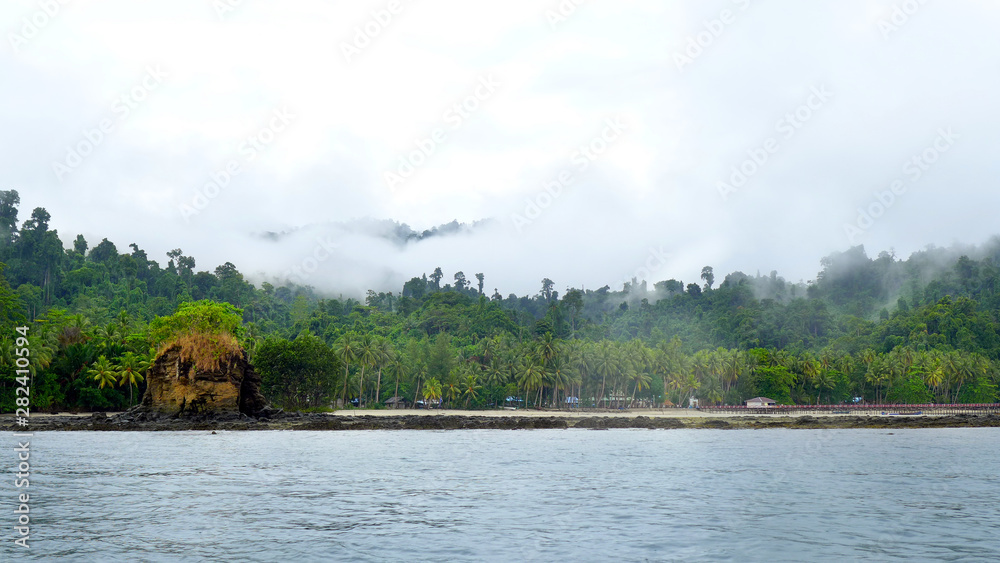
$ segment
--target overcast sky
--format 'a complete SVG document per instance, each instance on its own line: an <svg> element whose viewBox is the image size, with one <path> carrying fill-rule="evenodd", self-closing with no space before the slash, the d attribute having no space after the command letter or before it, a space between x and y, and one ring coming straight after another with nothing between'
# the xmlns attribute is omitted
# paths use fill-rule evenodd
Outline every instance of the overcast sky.
<svg viewBox="0 0 1000 563"><path fill-rule="evenodd" d="M441 266L446 274L485 272L488 291L535 293L543 276L555 280L557 288L619 286L626 277L694 281L705 264L723 273L777 270L792 281L813 279L823 255L863 243L871 255L893 247L900 257L931 243L980 242L998 232L1000 128L1000 4L993 0L765 0L589 1L353 1L174 0L167 1L5 0L0 7L1 188L20 191L22 222L36 205L46 207L65 244L82 232L92 246L106 236L124 252L133 241L163 265L168 250L179 246L205 270L229 260L256 281L304 268L297 280L328 290L399 289L403 280ZM420 230L451 221L493 220L467 235L437 238L403 246L327 224L364 218L397 220ZM256 234L318 224L276 244Z"/></svg>

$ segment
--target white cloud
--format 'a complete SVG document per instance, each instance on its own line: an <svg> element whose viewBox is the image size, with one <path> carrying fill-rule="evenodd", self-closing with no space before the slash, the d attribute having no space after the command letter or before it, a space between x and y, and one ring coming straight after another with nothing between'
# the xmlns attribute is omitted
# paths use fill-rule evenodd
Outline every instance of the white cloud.
<svg viewBox="0 0 1000 563"><path fill-rule="evenodd" d="M344 240L356 248L325 264L318 287L356 290L374 284L397 291L400 282L440 265L447 271L483 271L505 293L534 291L542 276L564 285L617 283L640 266L652 246L670 248L674 260L654 276L695 280L702 265L712 264L718 273L777 269L791 279L812 279L822 255L849 245L842 228L875 191L900 175L904 159L930 142L939 127L953 126L963 140L858 241L875 250L893 247L902 255L931 243L974 242L994 233L984 210L998 208L996 145L999 40L993 28L996 4L970 0L927 3L886 40L877 24L893 10L892 1L854 0L810 3L752 1L585 3L552 31L544 12L558 5L519 0L498 4L403 1L403 8L349 64L341 46L389 2L335 3L302 0L280 4L246 1L220 19L207 0L150 4L74 0L24 44L0 52L0 116L8 133L0 138L5 187L21 191L24 218L33 206L45 206L67 243L80 231L95 243L106 235L121 247L136 241L155 258L180 245L206 269L230 260L247 272L279 273L313 249L308 240L273 250L250 233L363 217L396 219L421 229L452 220L496 219L476 236L429 241L400 250L368 238ZM811 87L827 84L836 97L790 138L736 196L723 203L715 183L774 131L777 120L803 103ZM606 117L623 116L630 130L519 234L509 219L569 164L574 148L598 134ZM52 163L111 111L113 100L141 80L146 66L160 64L170 76L61 183L52 172ZM285 105L297 119L200 214L185 222L178 210L228 161L240 158L239 145ZM445 128L448 137L399 189L391 193L382 175L435 128ZM671 56L728 7L737 17L680 73ZM479 79L492 73L502 85L454 130L443 116L448 107L473 93ZM0 29L17 35L38 5L23 0L0 6Z"/></svg>

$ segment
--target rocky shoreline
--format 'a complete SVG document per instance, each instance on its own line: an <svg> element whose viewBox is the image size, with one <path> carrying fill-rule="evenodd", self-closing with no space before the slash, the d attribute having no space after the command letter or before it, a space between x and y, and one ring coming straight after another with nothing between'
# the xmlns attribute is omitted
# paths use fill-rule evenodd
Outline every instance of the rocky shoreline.
<svg viewBox="0 0 1000 563"><path fill-rule="evenodd" d="M617 428L656 429L762 429L781 428L804 429L863 429L1000 427L1000 415L992 414L977 415L967 414L932 416L753 416L707 417L587 416L571 415L535 416L404 415L394 416L336 416L320 413L295 413L273 412L258 418L235 414L176 417L153 416L149 413L133 410L111 416L99 412L89 416L60 416L32 417L29 427L16 426L13 418L0 418L0 430L22 432L59 431L206 431L213 430L236 431L292 430L470 430L493 429L512 430L535 429L566 429L570 428L599 430Z"/></svg>

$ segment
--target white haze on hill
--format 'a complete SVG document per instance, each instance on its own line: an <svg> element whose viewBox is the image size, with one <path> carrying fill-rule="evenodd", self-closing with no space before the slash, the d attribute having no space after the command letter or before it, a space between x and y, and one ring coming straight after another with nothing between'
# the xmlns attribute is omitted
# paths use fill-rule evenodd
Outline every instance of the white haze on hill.
<svg viewBox="0 0 1000 563"><path fill-rule="evenodd" d="M22 222L36 206L46 207L67 246L81 232L93 247L106 236L124 252L133 241L163 265L168 250L180 247L207 271L228 260L254 281L274 280L320 256L314 273L291 278L329 292L398 291L405 280L441 266L448 282L455 271L486 273L486 292L535 293L545 276L557 287L617 287L633 276L694 282L703 265L715 266L717 280L730 271L777 271L791 281L814 279L821 256L863 243L872 255L892 247L901 258L929 243L981 242L997 231L1000 114L995 101L1000 81L1000 5L993 1L753 0L589 2L514 0L502 3L401 1L395 15L368 42L357 33L396 2L178 0L173 2L17 0L0 5L0 77L2 188L20 191ZM398 244L356 220L405 222L417 232L452 221L477 225L472 230ZM433 151L408 179L390 188L385 172L399 172L399 159L435 138ZM231 162L241 168L215 198L197 199L207 183ZM737 191L719 187L742 164L755 171ZM577 150L603 135L609 147L590 161ZM574 176L553 199L542 188L562 173ZM251 150L245 139L267 127L266 146ZM906 162L937 144L931 164ZM77 162L67 151L87 148L88 137L97 145ZM460 119L452 106L465 100L473 109ZM276 242L261 234L288 231ZM859 218L859 207L882 216ZM550 10L567 14L554 24Z"/></svg>

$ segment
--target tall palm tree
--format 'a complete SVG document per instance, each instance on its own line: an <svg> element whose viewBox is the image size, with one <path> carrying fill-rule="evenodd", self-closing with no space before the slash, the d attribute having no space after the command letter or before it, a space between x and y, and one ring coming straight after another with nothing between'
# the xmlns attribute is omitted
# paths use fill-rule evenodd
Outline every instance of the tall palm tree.
<svg viewBox="0 0 1000 563"><path fill-rule="evenodd" d="M701 394L704 399L711 404L717 404L721 402L723 397L719 379L710 376L705 382L701 389Z"/></svg>
<svg viewBox="0 0 1000 563"><path fill-rule="evenodd" d="M124 336L127 337L131 334L131 318L126 309L122 309L117 316L116 319L121 329Z"/></svg>
<svg viewBox="0 0 1000 563"><path fill-rule="evenodd" d="M358 343L357 360L361 368L359 384L359 406L365 403L364 394L364 377L366 368L374 366L377 360L378 348L374 338L371 334L364 334Z"/></svg>
<svg viewBox="0 0 1000 563"><path fill-rule="evenodd" d="M337 356L344 366L344 382L341 400L342 404L346 405L346 396L349 377L349 370L350 366L357 358L357 345L353 333L348 333L341 336L334 344L334 350Z"/></svg>
<svg viewBox="0 0 1000 563"><path fill-rule="evenodd" d="M569 365L572 380L571 383L576 385L576 395L582 406L583 395L582 387L585 382L589 383L589 380L592 374L592 359L591 346L586 342L582 340L572 340L569 344L567 352L567 361Z"/></svg>
<svg viewBox="0 0 1000 563"><path fill-rule="evenodd" d="M571 377L570 373L571 369L566 362L562 360L561 356L557 356L550 362L550 366L546 373L549 383L552 389L552 406L559 409L558 396L559 391L567 389L570 385Z"/></svg>
<svg viewBox="0 0 1000 563"><path fill-rule="evenodd" d="M538 342L536 353L542 361L543 365L547 365L558 355L559 351L558 341L553 336L551 332L546 332Z"/></svg>
<svg viewBox="0 0 1000 563"><path fill-rule="evenodd" d="M652 378L647 372L636 370L633 374L632 380L634 384L632 396L630 402L630 408L634 407L636 393L649 388Z"/></svg>
<svg viewBox="0 0 1000 563"><path fill-rule="evenodd" d="M376 388L376 403L380 402L380 387L383 368L386 367L391 360L393 353L392 343L387 338L379 338L376 340L375 353L375 362L378 368L378 372Z"/></svg>
<svg viewBox="0 0 1000 563"><path fill-rule="evenodd" d="M448 400L449 408L453 408L453 403L455 399L461 395L460 383L455 373L449 374L449 378L443 385L443 391Z"/></svg>
<svg viewBox="0 0 1000 563"><path fill-rule="evenodd" d="M464 390L463 395L466 401L465 405L467 409L471 401L478 398L478 392L482 387L479 385L475 375L468 374L463 382L462 386Z"/></svg>
<svg viewBox="0 0 1000 563"><path fill-rule="evenodd" d="M498 340L495 338L482 338L477 345L479 358L482 364L487 365L492 362L497 351L498 345Z"/></svg>
<svg viewBox="0 0 1000 563"><path fill-rule="evenodd" d="M871 382L869 375L871 372L871 367L877 357L875 353L872 349L867 349L859 354L860 363L864 365L865 373L862 383L867 382ZM876 395L876 402L878 402L877 397L877 392ZM863 390L863 384L862 386L862 392Z"/></svg>
<svg viewBox="0 0 1000 563"><path fill-rule="evenodd" d="M609 377L614 378L620 371L620 363L616 350L611 342L607 340L601 340L598 345L594 359L594 369L597 374L601 376L601 389L597 399L598 402L605 400L605 394L606 384Z"/></svg>
<svg viewBox="0 0 1000 563"><path fill-rule="evenodd" d="M485 378L484 383L490 387L501 387L507 383L508 374L499 360L495 360L486 366L484 369Z"/></svg>
<svg viewBox="0 0 1000 563"><path fill-rule="evenodd" d="M747 363L744 354L738 350L732 350L727 353L724 369L726 377L726 391L728 391L736 386L740 378L743 373Z"/></svg>
<svg viewBox="0 0 1000 563"><path fill-rule="evenodd" d="M624 350L624 369L622 375L622 382L623 388L622 395L623 399L627 395L629 382L634 382L636 378L639 374L648 374L653 362L653 358L649 348L640 340L632 340L625 345Z"/></svg>
<svg viewBox="0 0 1000 563"><path fill-rule="evenodd" d="M723 353L725 349L720 348L715 351L709 351L707 357L706 367L711 378L717 381L717 386L720 396L724 396L725 389L723 384L724 376L724 371L723 360L720 353L720 349ZM715 389L714 385L710 388Z"/></svg>
<svg viewBox="0 0 1000 563"><path fill-rule="evenodd" d="M88 370L88 375L91 375L95 381L99 383L99 388L103 389L107 384L112 386L117 382L115 368L105 356L101 355L94 364L92 368Z"/></svg>
<svg viewBox="0 0 1000 563"><path fill-rule="evenodd" d="M955 351L951 351L944 355L942 359L942 366L945 376L945 382L947 386L946 394L949 403L955 403L959 392L955 390L956 385L960 390L963 370L962 359L959 353Z"/></svg>
<svg viewBox="0 0 1000 563"><path fill-rule="evenodd" d="M148 360L131 352L126 352L123 357L117 373L119 380L119 385L128 384L130 392L129 399L129 405L132 406L133 396L133 388L144 380L144 373L149 368L150 364Z"/></svg>
<svg viewBox="0 0 1000 563"><path fill-rule="evenodd" d="M671 389L677 392L678 404L683 404L687 394L685 390L690 370L690 366L685 355L681 351L681 342L677 337L669 342L661 342L654 356L653 367L654 373L658 374L664 382L665 389Z"/></svg>
<svg viewBox="0 0 1000 563"><path fill-rule="evenodd" d="M851 354L847 353L839 357L835 362L835 364L840 372L850 377L854 370L855 366L854 358Z"/></svg>
<svg viewBox="0 0 1000 563"><path fill-rule="evenodd" d="M939 366L937 368L927 373L925 377L925 383L933 389L935 397L940 397L941 390L940 389L942 384L945 380L943 371Z"/></svg>
<svg viewBox="0 0 1000 563"><path fill-rule="evenodd" d="M261 343L264 340L259 327L255 322L246 323L245 330L245 335L242 342L244 348L247 352L250 359L252 361L258 347Z"/></svg>
<svg viewBox="0 0 1000 563"><path fill-rule="evenodd" d="M400 359L399 354L394 354L390 362L387 367L388 371L387 374L395 378L395 385L394 398L397 398L393 408L398 408L399 388L400 379L406 378L406 368L404 364Z"/></svg>
<svg viewBox="0 0 1000 563"><path fill-rule="evenodd" d="M957 389L955 395L955 402L959 401L962 386L966 383L975 381L982 375L986 374L988 370L983 366L982 357L976 354L963 353L963 357L960 366L960 376Z"/></svg>
<svg viewBox="0 0 1000 563"><path fill-rule="evenodd" d="M483 367L483 384L493 395L496 399L497 407L501 405L500 397L495 394L497 390L502 391L508 381L508 371L499 358L494 356L491 362Z"/></svg>
<svg viewBox="0 0 1000 563"><path fill-rule="evenodd" d="M530 357L525 359L518 377L518 384L526 391L532 391L541 388L545 373L543 366L534 357Z"/></svg>
<svg viewBox="0 0 1000 563"><path fill-rule="evenodd" d="M820 362L814 359L812 355L808 353L804 354L799 367L803 377L803 384L807 384L817 389L821 386L817 384L817 380L822 370ZM819 392L817 395L817 405L819 402Z"/></svg>
<svg viewBox="0 0 1000 563"><path fill-rule="evenodd" d="M415 367L412 373L413 381L415 385L414 392L414 402L421 400L421 385L425 383L429 374L429 369L426 363L419 362Z"/></svg>
<svg viewBox="0 0 1000 563"><path fill-rule="evenodd" d="M813 379L813 385L817 392L817 404L820 404L823 390L831 390L835 387L835 383L828 370L820 370Z"/></svg>
<svg viewBox="0 0 1000 563"><path fill-rule="evenodd" d="M432 378L425 381L423 396L430 401L440 400L442 396L442 385L436 378Z"/></svg>
<svg viewBox="0 0 1000 563"><path fill-rule="evenodd" d="M111 322L104 326L97 329L97 334L100 339L104 341L105 349L110 350L120 347L123 340L122 329L117 323Z"/></svg>
<svg viewBox="0 0 1000 563"><path fill-rule="evenodd" d="M916 359L913 349L908 347L901 348L897 347L896 352L898 349L897 355L902 368L902 376L905 378L908 374Z"/></svg>
<svg viewBox="0 0 1000 563"><path fill-rule="evenodd" d="M887 364L885 359L880 356L875 356L869 365L865 376L865 380L874 386L876 393L876 403L881 403L882 399L880 392L882 388L890 378L890 368Z"/></svg>

